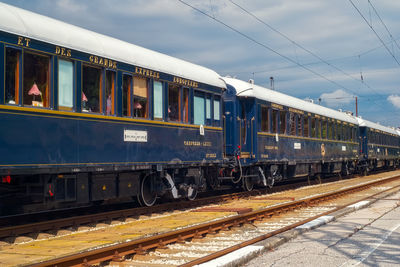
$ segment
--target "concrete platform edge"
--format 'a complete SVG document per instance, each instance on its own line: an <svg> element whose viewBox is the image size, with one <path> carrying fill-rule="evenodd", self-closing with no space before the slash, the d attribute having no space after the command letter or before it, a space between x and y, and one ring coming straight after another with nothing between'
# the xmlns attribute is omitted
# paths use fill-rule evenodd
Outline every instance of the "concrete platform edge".
<svg viewBox="0 0 400 267"><path fill-rule="evenodd" d="M358 202L352 205L347 206L332 213L327 216L323 216L315 220L308 223L282 233L275 236L245 247L216 259L210 261L196 266L199 267L235 267L243 265L264 252L273 250L283 244L297 237L298 235L316 228L335 220L338 218L355 211L369 206L379 200L394 194L399 191L394 191L396 192L383 193L378 197ZM325 217L327 218L320 219L320 218Z"/></svg>

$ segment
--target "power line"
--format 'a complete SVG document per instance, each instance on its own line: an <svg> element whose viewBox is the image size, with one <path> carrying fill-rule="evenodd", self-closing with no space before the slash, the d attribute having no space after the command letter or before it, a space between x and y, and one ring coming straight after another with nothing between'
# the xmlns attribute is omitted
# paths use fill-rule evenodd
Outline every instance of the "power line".
<svg viewBox="0 0 400 267"><path fill-rule="evenodd" d="M357 11L367 24L375 34L380 41L384 46L389 53L400 67L400 62L398 61L394 55L386 45L381 38L377 33L370 23L369 23L365 17L361 12L355 5L352 0L349 0L349 1Z"/></svg>
<svg viewBox="0 0 400 267"><path fill-rule="evenodd" d="M320 56L306 48L302 45L293 40L289 37L266 22L262 20L251 12L246 9L232 0L229 0L229 1L244 12L246 13L264 25L268 28L281 36L296 46L300 48L316 58L320 61L333 68L340 72L346 76L358 82L359 82L370 89L378 93L375 89L368 85L364 80L362 74L360 75L360 79L354 77L349 74L340 68L330 63L326 60L320 57ZM305 65L307 64L302 64Z"/></svg>
<svg viewBox="0 0 400 267"><path fill-rule="evenodd" d="M178 1L187 6L206 16L215 21L219 23L240 35L253 42L270 51L291 62L304 69L325 80L329 81L329 82L347 90L354 93L352 90L328 78L309 68L304 65L297 62L289 57L284 55L273 49L267 45L262 43L258 41L252 37L244 33L233 27L218 19L213 17L207 13L189 4L182 0L178 0Z"/></svg>
<svg viewBox="0 0 400 267"><path fill-rule="evenodd" d="M399 50L400 50L399 44L397 42L393 37L391 33L386 25L383 21L382 18L381 18L373 4L372 4L370 0L368 0L368 2L373 9L375 13L385 28L389 35L391 39L396 45Z"/></svg>
<svg viewBox="0 0 400 267"><path fill-rule="evenodd" d="M326 61L336 61L349 59L356 58L363 56L383 47L383 45L379 45L379 46L357 53L357 55L340 57L336 58L327 59ZM286 69L298 67L297 65L288 65L281 67L272 69L256 71L243 71L239 72L235 71L236 74L241 74L248 73L252 74L267 73L273 71ZM319 61L314 61L312 62L304 63L302 64L306 66L320 64L322 63ZM228 74L233 71L221 71L222 73L226 73ZM385 44L389 44L394 42L393 41L389 41ZM396 40L400 40L400 37L395 39ZM357 81L359 81L358 78Z"/></svg>

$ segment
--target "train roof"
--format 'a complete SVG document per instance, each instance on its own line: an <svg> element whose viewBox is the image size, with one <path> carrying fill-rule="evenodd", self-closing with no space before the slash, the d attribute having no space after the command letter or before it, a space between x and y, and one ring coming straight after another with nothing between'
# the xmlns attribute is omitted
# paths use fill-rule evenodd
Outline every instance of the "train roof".
<svg viewBox="0 0 400 267"><path fill-rule="evenodd" d="M169 74L221 88L225 88L225 84L217 73L207 68L157 52L91 31L38 14L6 4L0 2L0 31L4 31L49 43L66 47L83 52L100 56L105 57L110 59Z"/></svg>
<svg viewBox="0 0 400 267"><path fill-rule="evenodd" d="M233 86L236 90L237 96L242 96L253 97L259 99L304 111L320 115L326 117L333 118L350 123L358 125L358 121L352 116L345 113L324 107L320 105L314 104L304 100L288 95L263 87L251 83L236 79L232 78L224 77L224 81L228 84Z"/></svg>
<svg viewBox="0 0 400 267"><path fill-rule="evenodd" d="M385 132L396 135L399 135L399 131L395 131L397 130L395 129L378 124L364 119L360 118L357 117L358 122L360 127L367 127Z"/></svg>

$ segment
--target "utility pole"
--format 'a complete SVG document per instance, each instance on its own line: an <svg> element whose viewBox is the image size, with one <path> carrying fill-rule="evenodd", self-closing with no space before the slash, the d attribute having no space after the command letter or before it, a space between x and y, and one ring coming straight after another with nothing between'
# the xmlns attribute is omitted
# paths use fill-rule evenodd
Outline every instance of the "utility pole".
<svg viewBox="0 0 400 267"><path fill-rule="evenodd" d="M272 90L275 90L274 85L274 78L272 77L270 77L270 86Z"/></svg>
<svg viewBox="0 0 400 267"><path fill-rule="evenodd" d="M356 117L358 117L358 100L357 96L355 96L355 100L356 112Z"/></svg>

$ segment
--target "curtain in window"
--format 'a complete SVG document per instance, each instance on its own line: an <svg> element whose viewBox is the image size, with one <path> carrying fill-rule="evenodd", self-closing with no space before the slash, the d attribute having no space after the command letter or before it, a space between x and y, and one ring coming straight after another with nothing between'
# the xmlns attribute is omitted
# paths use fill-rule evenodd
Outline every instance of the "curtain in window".
<svg viewBox="0 0 400 267"><path fill-rule="evenodd" d="M154 92L153 90L154 101L153 105L154 111L154 118L158 118L161 119L163 118L163 114L162 110L163 104L162 85L162 83L157 81L154 81Z"/></svg>
<svg viewBox="0 0 400 267"><path fill-rule="evenodd" d="M73 106L73 63L69 61L61 60L59 60L58 88L59 94L58 96L59 98L58 102L59 106L72 108Z"/></svg>
<svg viewBox="0 0 400 267"><path fill-rule="evenodd" d="M220 120L220 101L218 100L214 100L214 120Z"/></svg>
<svg viewBox="0 0 400 267"><path fill-rule="evenodd" d="M204 125L205 123L205 102L204 97L196 96L194 96L194 124L200 125Z"/></svg>
<svg viewBox="0 0 400 267"><path fill-rule="evenodd" d="M208 97L206 100L206 119L211 119L211 101Z"/></svg>

